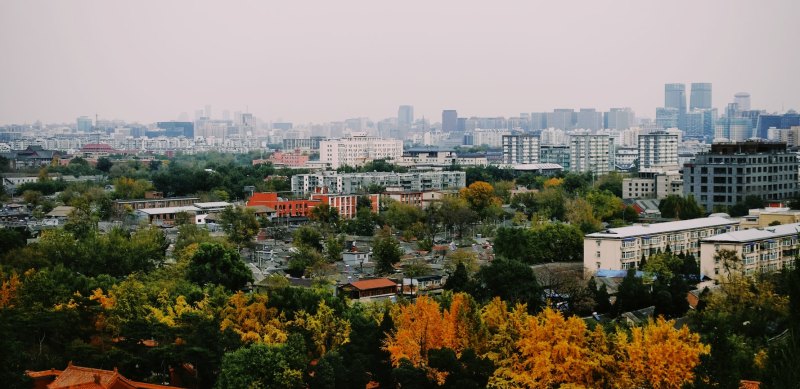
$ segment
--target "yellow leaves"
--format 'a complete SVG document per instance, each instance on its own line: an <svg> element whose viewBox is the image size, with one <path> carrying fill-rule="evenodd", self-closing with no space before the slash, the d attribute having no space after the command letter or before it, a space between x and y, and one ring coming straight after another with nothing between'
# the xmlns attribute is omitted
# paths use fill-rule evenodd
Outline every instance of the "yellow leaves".
<svg viewBox="0 0 800 389"><path fill-rule="evenodd" d="M480 181L476 181L467 187L460 190L459 193L460 197L467 201L472 208L472 209L477 211L482 210L492 205L499 205L502 203L501 199L495 196L494 189L492 185L486 182Z"/></svg>
<svg viewBox="0 0 800 389"><path fill-rule="evenodd" d="M108 295L104 294L102 288L96 288L93 292L89 299L93 301L97 301L102 308L106 310L109 310L114 308L116 304L116 299L111 292Z"/></svg>
<svg viewBox="0 0 800 389"><path fill-rule="evenodd" d="M338 318L332 308L328 307L323 299L318 306L316 314L312 315L304 311L300 311L296 313L295 320L291 323L295 326L302 328L310 333L315 349L317 355L321 356L333 349L348 343L351 329L349 321L345 319Z"/></svg>
<svg viewBox="0 0 800 389"><path fill-rule="evenodd" d="M535 316L527 316L516 343L516 352L510 356L510 360L500 361L500 366L490 381L495 387L505 385L531 387L549 387L564 384L572 384L581 387L595 387L599 385L597 378L602 379L601 368L595 351L588 346L604 339L597 334L588 332L583 321L576 317L565 318L559 313L547 307L543 312Z"/></svg>
<svg viewBox="0 0 800 389"><path fill-rule="evenodd" d="M71 298L67 303L61 303L57 304L54 306L54 310L59 311L76 309L79 305L75 300Z"/></svg>
<svg viewBox="0 0 800 389"><path fill-rule="evenodd" d="M558 178L554 177L547 180L543 182L543 188L559 187L563 184L564 180L563 178Z"/></svg>
<svg viewBox="0 0 800 389"><path fill-rule="evenodd" d="M175 327L182 316L192 313L204 314L207 318L211 318L213 314L209 309L208 295L205 296L203 300L198 301L194 304L189 304L184 296L178 296L173 305L169 299L169 296L166 290L162 290L159 295L158 300L160 307L148 306L149 314L149 318L170 327Z"/></svg>
<svg viewBox="0 0 800 389"><path fill-rule="evenodd" d="M17 298L17 295L21 282L17 273L13 271L7 279L1 270L0 272L0 280L3 280L0 284L0 309L5 308L12 308Z"/></svg>
<svg viewBox="0 0 800 389"><path fill-rule="evenodd" d="M267 297L259 294L248 296L240 291L230 297L225 307L221 313L221 332L229 328L240 336L243 342L250 343L264 343L271 344L286 342L287 334L285 330L285 321L282 314L278 314L276 309L266 307Z"/></svg>
<svg viewBox="0 0 800 389"><path fill-rule="evenodd" d="M694 381L694 368L699 364L701 356L709 352L709 347L699 342L699 335L691 332L686 327L676 330L673 322L660 319L648 323L644 328L633 328L630 335L619 329L610 339L600 326L590 331L581 319L574 317L565 318L561 313L548 308L534 316L528 314L523 304L509 311L506 303L496 298L483 308L482 320L489 334L485 355L498 366L488 386L497 388L520 387L608 387L629 388L634 387L677 388Z"/></svg>
<svg viewBox="0 0 800 389"><path fill-rule="evenodd" d="M699 342L699 334L692 333L685 326L678 330L674 329L674 322L659 318L655 322L651 320L643 327L636 327L631 330L630 336L621 330L617 331L614 338L614 346L616 350L618 387L679 388L694 381L694 369L700 362L700 357L710 352L710 347Z"/></svg>

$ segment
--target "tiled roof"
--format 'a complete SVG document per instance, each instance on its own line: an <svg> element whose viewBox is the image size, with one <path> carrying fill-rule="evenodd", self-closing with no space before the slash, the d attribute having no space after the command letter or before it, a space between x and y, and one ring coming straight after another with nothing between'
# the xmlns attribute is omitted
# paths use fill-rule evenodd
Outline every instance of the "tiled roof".
<svg viewBox="0 0 800 389"><path fill-rule="evenodd" d="M379 278L377 279L363 280L351 282L350 285L360 290L365 290L390 287L395 287L398 285L394 282L386 278Z"/></svg>
<svg viewBox="0 0 800 389"><path fill-rule="evenodd" d="M51 376L56 376L55 380L47 385L47 389L177 389L176 387L154 384L144 383L130 380L122 376L116 369L112 371L85 367L75 366L70 363L65 370L59 371L54 369L50 370L34 372L27 372L27 375L32 378L41 378Z"/></svg>

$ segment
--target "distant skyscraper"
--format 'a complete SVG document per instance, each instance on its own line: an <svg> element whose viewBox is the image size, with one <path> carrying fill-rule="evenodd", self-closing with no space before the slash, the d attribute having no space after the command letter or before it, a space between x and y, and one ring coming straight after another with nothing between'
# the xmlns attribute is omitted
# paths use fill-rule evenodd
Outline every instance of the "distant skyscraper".
<svg viewBox="0 0 800 389"><path fill-rule="evenodd" d="M458 116L456 110L443 110L442 115L442 132L454 132L458 130Z"/></svg>
<svg viewBox="0 0 800 389"><path fill-rule="evenodd" d="M669 108L674 108L679 111L685 111L686 107L685 84L672 83L674 84L665 84L665 100L664 107Z"/></svg>
<svg viewBox="0 0 800 389"><path fill-rule="evenodd" d="M194 122L186 122L170 121L168 122L157 122L157 128L165 130L164 135L168 137L178 137L183 136L187 138L192 138L194 135Z"/></svg>
<svg viewBox="0 0 800 389"><path fill-rule="evenodd" d="M77 131L80 132L88 132L92 131L93 125L92 119L90 117L86 116L82 116L78 118L77 119Z"/></svg>
<svg viewBox="0 0 800 389"><path fill-rule="evenodd" d="M754 128L753 128L751 119L746 118L732 117L727 116L717 120L715 128L715 138L722 138L727 139L730 141L743 141L753 137Z"/></svg>
<svg viewBox="0 0 800 389"><path fill-rule="evenodd" d="M691 86L690 105L689 110L699 109L708 109L712 108L712 83L692 83Z"/></svg>
<svg viewBox="0 0 800 389"><path fill-rule="evenodd" d="M403 134L408 131L409 131L414 121L414 110L413 106L409 105L400 105L398 111L398 128Z"/></svg>
<svg viewBox="0 0 800 389"><path fill-rule="evenodd" d="M675 83L670 84L665 84L665 108L673 108L677 110L677 119L678 121L676 127L683 129L685 120L685 115L687 110L686 101L685 84Z"/></svg>
<svg viewBox="0 0 800 389"><path fill-rule="evenodd" d="M690 137L697 138L703 138L705 131L705 117L706 117L704 109L693 109L686 114L686 123L685 134Z"/></svg>
<svg viewBox="0 0 800 389"><path fill-rule="evenodd" d="M577 114L577 120L576 127L578 128L590 130L597 130L603 128L603 116L601 112L598 112L594 109L581 108Z"/></svg>
<svg viewBox="0 0 800 389"><path fill-rule="evenodd" d="M605 114L605 127L611 129L624 130L635 126L635 115L631 108L626 107L624 108L611 108L609 112Z"/></svg>
<svg viewBox="0 0 800 389"><path fill-rule="evenodd" d="M574 129L577 115L573 109L556 109L552 112L547 113L546 122L548 128L554 128L558 129L567 130Z"/></svg>
<svg viewBox="0 0 800 389"><path fill-rule="evenodd" d="M548 128L546 121L547 115L546 113L538 112L532 112L530 115L530 130L540 130Z"/></svg>
<svg viewBox="0 0 800 389"><path fill-rule="evenodd" d="M750 99L750 94L746 92L740 92L735 94L734 102L738 105L738 109L741 111L747 111L751 110Z"/></svg>
<svg viewBox="0 0 800 389"><path fill-rule="evenodd" d="M212 110L211 105L206 105L204 109L204 116L210 119L212 118Z"/></svg>
<svg viewBox="0 0 800 389"><path fill-rule="evenodd" d="M680 117L678 109L670 107L661 107L656 109L656 124L659 129L675 128L679 128L679 117Z"/></svg>

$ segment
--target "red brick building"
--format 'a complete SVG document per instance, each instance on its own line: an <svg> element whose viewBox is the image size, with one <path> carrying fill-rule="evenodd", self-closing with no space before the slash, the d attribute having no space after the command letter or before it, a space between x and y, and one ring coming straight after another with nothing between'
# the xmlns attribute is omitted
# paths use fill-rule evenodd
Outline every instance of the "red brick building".
<svg viewBox="0 0 800 389"><path fill-rule="evenodd" d="M352 219L356 214L359 195L349 195L329 194L322 191L311 195L309 199L296 199L292 200L279 197L277 193L273 192L268 192L254 193L248 201L246 206L265 206L274 209L278 218L287 217L308 217L312 208L321 204L327 204L336 209L342 219ZM376 213L379 211L379 195L375 194L369 194L372 211Z"/></svg>

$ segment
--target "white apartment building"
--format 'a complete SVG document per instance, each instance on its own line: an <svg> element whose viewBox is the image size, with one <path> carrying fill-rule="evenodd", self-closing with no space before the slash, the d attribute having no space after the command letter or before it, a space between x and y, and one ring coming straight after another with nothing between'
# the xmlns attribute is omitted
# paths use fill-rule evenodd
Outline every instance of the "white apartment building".
<svg viewBox="0 0 800 389"><path fill-rule="evenodd" d="M403 141L395 139L386 139L369 136L365 134L354 134L347 138L331 139L320 141L320 162L324 163L332 168L338 168L345 165L356 167L377 159L398 160L402 157L403 151Z"/></svg>
<svg viewBox="0 0 800 389"><path fill-rule="evenodd" d="M491 147L500 147L502 144L503 137L511 134L511 131L504 129L477 129L473 131L473 144L477 146L484 145Z"/></svg>
<svg viewBox="0 0 800 389"><path fill-rule="evenodd" d="M596 176L600 176L609 173L613 168L614 151L613 140L607 135L583 134L574 134L570 136L570 171L582 173L585 172L591 172Z"/></svg>
<svg viewBox="0 0 800 389"><path fill-rule="evenodd" d="M658 131L648 134L643 134L639 136L638 148L639 172L648 172L657 173L672 170L678 170L678 146L679 142L678 135L664 131Z"/></svg>
<svg viewBox="0 0 800 389"><path fill-rule="evenodd" d="M664 173L642 175L632 178L624 178L622 185L622 199L662 199L670 195L683 195L683 182L682 177L679 171L669 171Z"/></svg>
<svg viewBox="0 0 800 389"><path fill-rule="evenodd" d="M405 173L384 172L350 173L322 172L309 174L299 174L292 176L291 181L292 192L299 196L314 193L318 190L324 188L331 194L354 194L362 192L374 184L386 188L394 188L400 191L417 191L415 192L442 190L458 190L466 186L466 173L459 171L421 171Z"/></svg>
<svg viewBox="0 0 800 389"><path fill-rule="evenodd" d="M702 239L700 253L700 264L701 274L713 279L718 279L734 272L747 275L751 275L760 272L774 272L785 268L792 269L795 265L795 257L798 252L798 231L800 227L800 223L795 223L762 228L734 231ZM723 249L735 251L740 262L731 264L721 263L715 259L717 252Z"/></svg>
<svg viewBox="0 0 800 389"><path fill-rule="evenodd" d="M721 217L708 217L695 219L652 224L645 224L609 229L599 232L586 235L584 239L584 268L595 273L598 269L624 270L637 268L642 257L656 253L660 249L663 253L669 245L672 252L678 253L682 252L693 255L698 259L701 255L700 243L702 239L716 235L739 230L739 221Z"/></svg>
<svg viewBox="0 0 800 389"><path fill-rule="evenodd" d="M502 160L504 164L532 164L539 163L540 146L539 137L531 135L504 135L502 138Z"/></svg>

